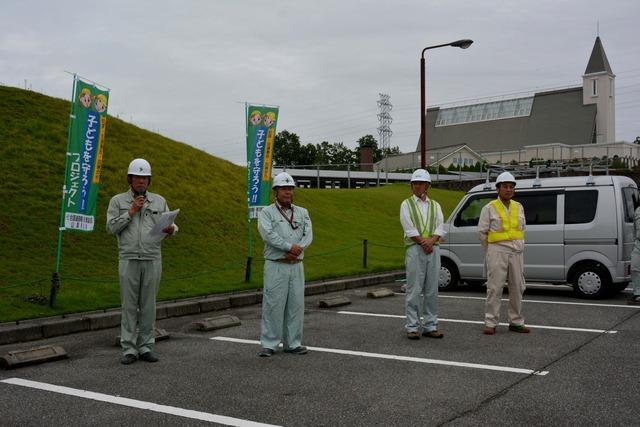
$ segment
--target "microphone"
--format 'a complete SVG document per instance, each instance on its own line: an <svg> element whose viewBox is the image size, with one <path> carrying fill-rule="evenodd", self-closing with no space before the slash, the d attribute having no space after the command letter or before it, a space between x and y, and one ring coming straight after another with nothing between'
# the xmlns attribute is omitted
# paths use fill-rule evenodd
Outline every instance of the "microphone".
<svg viewBox="0 0 640 427"><path fill-rule="evenodd" d="M145 197L146 200L146 192L145 188L141 186L135 189L135 195L136 197L141 196Z"/></svg>

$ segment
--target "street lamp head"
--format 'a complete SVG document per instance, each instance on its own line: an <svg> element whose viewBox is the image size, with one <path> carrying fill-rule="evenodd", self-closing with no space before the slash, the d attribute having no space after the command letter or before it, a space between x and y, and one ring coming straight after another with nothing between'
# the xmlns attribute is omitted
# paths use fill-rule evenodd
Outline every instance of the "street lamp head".
<svg viewBox="0 0 640 427"><path fill-rule="evenodd" d="M473 42L473 40L469 39L462 39L452 42L450 45L453 47L458 47L463 49L467 49Z"/></svg>

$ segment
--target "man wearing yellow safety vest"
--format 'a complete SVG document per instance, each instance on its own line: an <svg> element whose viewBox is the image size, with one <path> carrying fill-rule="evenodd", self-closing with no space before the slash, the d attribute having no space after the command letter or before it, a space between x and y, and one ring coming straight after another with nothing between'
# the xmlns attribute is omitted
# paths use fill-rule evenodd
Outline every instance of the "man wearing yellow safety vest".
<svg viewBox="0 0 640 427"><path fill-rule="evenodd" d="M404 231L404 238L406 249L405 259L406 273L406 283L405 306L407 339L418 340L421 335L430 338L443 338L443 334L438 331L437 308L438 285L440 270L440 259L439 240L445 233L443 226L444 219L440 204L426 195L431 182L430 174L425 169L417 169L412 173L411 184L412 196L402 202L400 210L400 221ZM424 315L424 322L420 319Z"/></svg>
<svg viewBox="0 0 640 427"><path fill-rule="evenodd" d="M525 326L523 317L521 313L522 305L522 296L525 289L525 284L523 263L524 233L526 224L524 210L521 204L512 199L515 192L516 180L510 172L503 172L497 177L496 184L498 198L484 206L480 215L478 226L480 240L486 251L487 283L487 296L485 308L485 323L484 334L493 335L499 322L501 299L504 283L508 281L509 305L508 309L509 323L509 330L521 333L530 333L529 328Z"/></svg>

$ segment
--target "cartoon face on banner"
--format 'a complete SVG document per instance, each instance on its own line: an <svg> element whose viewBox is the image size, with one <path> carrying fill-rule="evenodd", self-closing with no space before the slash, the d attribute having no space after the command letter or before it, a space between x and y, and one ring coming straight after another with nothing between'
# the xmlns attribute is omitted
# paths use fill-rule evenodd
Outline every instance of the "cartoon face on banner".
<svg viewBox="0 0 640 427"><path fill-rule="evenodd" d="M94 107L97 112L100 113L104 112L107 108L107 98L104 94L100 94L94 97Z"/></svg>
<svg viewBox="0 0 640 427"><path fill-rule="evenodd" d="M91 104L92 97L91 95L91 91L87 88L83 88L79 96L79 100L81 105L86 108L89 108Z"/></svg>
<svg viewBox="0 0 640 427"><path fill-rule="evenodd" d="M270 111L265 114L263 118L263 123L265 127L270 127L276 120L276 115L275 113Z"/></svg>
<svg viewBox="0 0 640 427"><path fill-rule="evenodd" d="M259 111L255 110L252 112L251 113L249 119L250 124L254 126L256 126L260 124L262 120L261 114Z"/></svg>

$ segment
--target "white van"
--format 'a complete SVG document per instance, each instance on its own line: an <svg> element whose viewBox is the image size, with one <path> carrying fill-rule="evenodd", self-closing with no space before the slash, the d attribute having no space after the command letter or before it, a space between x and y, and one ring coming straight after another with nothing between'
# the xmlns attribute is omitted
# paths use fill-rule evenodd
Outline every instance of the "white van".
<svg viewBox="0 0 640 427"><path fill-rule="evenodd" d="M634 244L633 221L634 208L639 201L638 188L632 179L622 176L582 176L518 180L514 199L523 205L526 218L524 261L525 279L529 282L546 282L556 284L571 284L576 294L586 298L599 298L609 290L620 290L625 288L630 280L630 255ZM463 198L444 224L448 232L441 246L441 269L439 290L452 290L461 280L475 286L486 282L485 253L479 241L477 226L482 207L497 197L495 182L475 186Z"/></svg>

